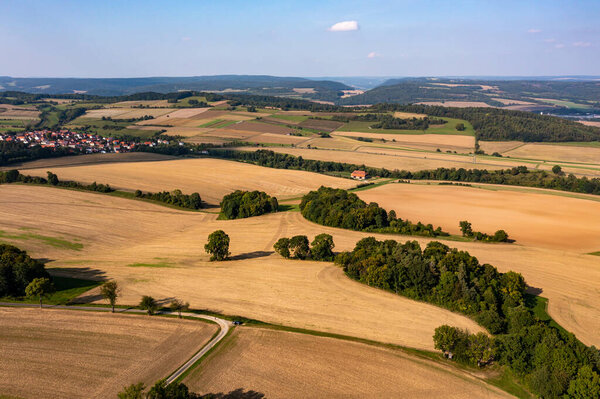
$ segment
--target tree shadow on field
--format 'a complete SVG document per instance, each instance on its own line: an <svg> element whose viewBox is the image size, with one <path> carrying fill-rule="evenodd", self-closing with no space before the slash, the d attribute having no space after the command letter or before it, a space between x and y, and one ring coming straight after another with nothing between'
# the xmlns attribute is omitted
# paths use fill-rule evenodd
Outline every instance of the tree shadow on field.
<svg viewBox="0 0 600 399"><path fill-rule="evenodd" d="M228 260L244 260L258 258L262 257L266 257L274 253L274 251L254 251L252 252L244 253L229 257Z"/></svg>
<svg viewBox="0 0 600 399"><path fill-rule="evenodd" d="M543 293L543 289L541 288L534 287L530 286L527 286L526 291L526 293L533 295L538 296Z"/></svg>
<svg viewBox="0 0 600 399"><path fill-rule="evenodd" d="M228 393L212 393L200 396L203 399L260 399L265 398L265 394L251 390L245 392L243 388L238 388L238 389L231 391Z"/></svg>
<svg viewBox="0 0 600 399"><path fill-rule="evenodd" d="M50 274L54 276L73 278L85 280L89 280L102 282L107 280L106 274L103 270L94 269L90 267L51 267L46 269Z"/></svg>

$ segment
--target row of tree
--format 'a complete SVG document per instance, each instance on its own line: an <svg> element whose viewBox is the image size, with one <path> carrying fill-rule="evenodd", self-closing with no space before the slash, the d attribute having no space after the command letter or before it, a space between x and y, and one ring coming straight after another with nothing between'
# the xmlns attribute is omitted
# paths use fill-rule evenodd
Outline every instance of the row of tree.
<svg viewBox="0 0 600 399"><path fill-rule="evenodd" d="M309 246L309 241L307 235L299 235L289 238L281 238L273 245L276 252L285 258L299 259L303 260L308 259L323 261L333 261L334 257L333 249L335 246L331 235L323 233L316 236Z"/></svg>
<svg viewBox="0 0 600 399"><path fill-rule="evenodd" d="M210 156L225 159L232 159L272 168L303 170L319 173L338 173L345 172L349 173L357 169L364 170L371 176L405 179L451 181L496 184L543 188L600 195L600 178L589 179L585 177L579 178L571 174L566 176L561 172L557 173L537 170L530 170L525 166L519 166L508 169L488 171L484 169L442 168L414 172L403 170L391 170L383 168L375 168L361 165L328 161L310 160L283 153L277 153L271 150L241 151L229 149L215 149L208 150Z"/></svg>
<svg viewBox="0 0 600 399"><path fill-rule="evenodd" d="M397 218L394 211L387 212L375 203L368 204L363 201L355 194L342 189L335 189L327 187L321 187L316 191L311 191L302 198L300 205L301 214L307 219L322 225L362 231L428 236L432 237L450 235L442 231L440 227L434 228L431 224L425 225L420 222L416 224L409 221Z"/></svg>
<svg viewBox="0 0 600 399"><path fill-rule="evenodd" d="M431 125L439 125L447 123L445 119L424 117L425 118L397 118L387 113L368 113L364 114L333 115L330 120L347 123L351 121L372 122L376 122L369 127L379 129L392 129L415 130L426 130Z"/></svg>
<svg viewBox="0 0 600 399"><path fill-rule="evenodd" d="M277 198L269 196L267 193L260 191L247 191L237 190L225 196L224 196L220 204L221 209L220 214L220 218L225 219L236 219L262 215L266 213L277 212L279 206Z"/></svg>
<svg viewBox="0 0 600 399"><path fill-rule="evenodd" d="M483 366L495 361L510 368L537 395L544 398L554 398L573 392L584 392L589 393L600 369L600 353L595 347L586 347L572 335L536 318L526 303L525 289L526 285L522 276L514 272L500 273L493 265L479 263L477 259L466 252L457 250L435 241L428 243L423 251L416 241L409 241L403 244L391 240L379 241L370 236L359 241L351 252L343 252L337 255L335 261L342 266L348 276L363 283L412 298L432 303L471 316L495 335L490 337L483 333L472 335L448 326L438 328L434 336L434 344L449 358ZM573 397L595 397L582 395Z"/></svg>
<svg viewBox="0 0 600 399"><path fill-rule="evenodd" d="M145 193L140 190L136 190L134 196L138 198L146 199L172 205L183 208L197 210L202 208L203 204L199 193L195 192L191 194L183 194L178 188L170 192L166 191L155 193L149 192Z"/></svg>
<svg viewBox="0 0 600 399"><path fill-rule="evenodd" d="M471 222L466 221L460 221L459 224L463 237L472 238L477 241L494 242L509 242L509 238L507 233L503 230L498 230L492 235L476 231L473 231Z"/></svg>

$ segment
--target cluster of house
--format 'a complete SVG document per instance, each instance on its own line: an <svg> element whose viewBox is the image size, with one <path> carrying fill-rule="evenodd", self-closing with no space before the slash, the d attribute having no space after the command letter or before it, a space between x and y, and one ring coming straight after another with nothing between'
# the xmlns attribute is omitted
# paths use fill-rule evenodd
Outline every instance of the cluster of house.
<svg viewBox="0 0 600 399"><path fill-rule="evenodd" d="M46 130L29 131L24 133L0 135L0 141L12 141L24 143L29 147L40 146L44 148L71 148L86 153L90 153L129 152L134 150L136 146L141 145L154 146L160 144L169 144L169 141L160 139L138 143L117 138L107 138L97 135L80 132L75 132L65 129L56 131Z"/></svg>

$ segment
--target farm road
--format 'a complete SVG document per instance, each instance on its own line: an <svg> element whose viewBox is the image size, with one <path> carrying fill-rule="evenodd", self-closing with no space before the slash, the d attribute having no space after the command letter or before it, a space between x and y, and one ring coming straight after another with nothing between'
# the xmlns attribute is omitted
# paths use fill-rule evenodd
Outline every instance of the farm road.
<svg viewBox="0 0 600 399"><path fill-rule="evenodd" d="M220 329L217 335L212 338L207 344L190 359L173 373L165 379L168 385L178 378L188 370L200 359L221 341L227 334L231 325L230 321L212 316L197 314L189 312L182 312L181 316L207 320L215 323L219 325ZM74 306L61 305L44 305L43 308L89 311L101 311L110 312L112 308L108 307ZM0 306L19 307L40 307L36 304L0 302ZM114 313L130 313L143 314L147 312L143 310L131 308L123 309L117 308ZM162 315L176 315L176 312L166 311L160 311L155 314Z"/></svg>

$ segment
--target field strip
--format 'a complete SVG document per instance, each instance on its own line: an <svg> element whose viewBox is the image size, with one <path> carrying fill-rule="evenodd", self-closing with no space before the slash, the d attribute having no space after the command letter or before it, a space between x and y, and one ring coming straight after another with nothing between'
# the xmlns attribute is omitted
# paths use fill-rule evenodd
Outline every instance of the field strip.
<svg viewBox="0 0 600 399"><path fill-rule="evenodd" d="M182 312L181 316L196 318L206 320L218 324L220 328L218 334L214 337L199 351L190 359L168 377L166 379L167 385L173 382L183 374L208 352L220 342L228 333L231 323L229 321L212 316L199 314L188 312ZM44 305L43 308L89 311L102 311L107 312L112 311L110 307L73 306L66 305ZM39 305L5 302L0 302L0 306L15 307L32 307L37 308ZM139 309L128 308L126 309L116 309L114 313L130 313L143 314L147 311ZM162 315L175 315L177 312L165 311L159 311L155 314Z"/></svg>

